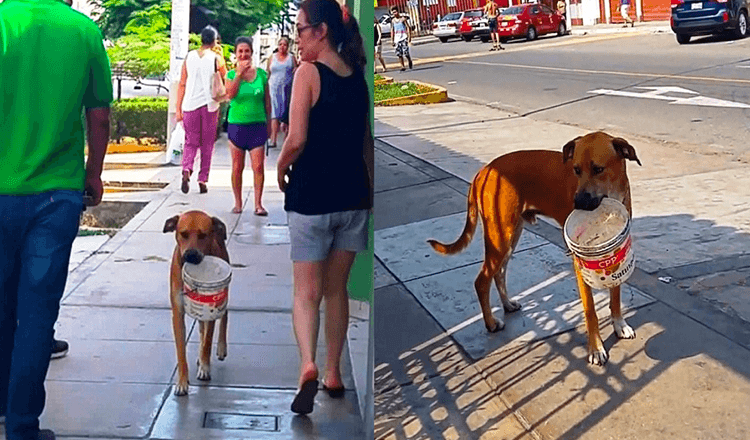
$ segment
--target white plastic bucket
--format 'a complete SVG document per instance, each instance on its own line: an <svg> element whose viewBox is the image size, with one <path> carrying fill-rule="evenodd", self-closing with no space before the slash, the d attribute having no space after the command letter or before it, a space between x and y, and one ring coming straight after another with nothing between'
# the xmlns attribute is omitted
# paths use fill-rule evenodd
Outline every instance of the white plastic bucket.
<svg viewBox="0 0 750 440"><path fill-rule="evenodd" d="M228 300L228 288L232 274L231 267L227 262L220 258L212 256L205 256L200 264L184 263L182 271L182 275L184 287L184 304L185 312L190 316L201 321L213 321L223 316L226 311Z"/></svg>
<svg viewBox="0 0 750 440"><path fill-rule="evenodd" d="M580 271L582 277L587 284L593 288L600 289L615 287L627 280L634 270L635 260L630 234L631 220L627 210L623 204L613 199L604 198L598 208L592 211L574 210L567 219L563 229L565 241L573 254L574 261Z"/></svg>

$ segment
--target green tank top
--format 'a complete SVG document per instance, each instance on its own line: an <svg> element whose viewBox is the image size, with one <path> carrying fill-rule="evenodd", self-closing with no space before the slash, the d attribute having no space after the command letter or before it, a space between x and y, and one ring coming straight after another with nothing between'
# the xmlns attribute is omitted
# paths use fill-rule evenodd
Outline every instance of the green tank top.
<svg viewBox="0 0 750 440"><path fill-rule="evenodd" d="M267 74L263 69L257 68L256 78L251 82L241 81L238 93L235 98L231 100L228 115L228 123L235 124L241 124L266 123L265 96L267 81ZM234 80L236 76L236 71L232 70L227 73L227 79Z"/></svg>

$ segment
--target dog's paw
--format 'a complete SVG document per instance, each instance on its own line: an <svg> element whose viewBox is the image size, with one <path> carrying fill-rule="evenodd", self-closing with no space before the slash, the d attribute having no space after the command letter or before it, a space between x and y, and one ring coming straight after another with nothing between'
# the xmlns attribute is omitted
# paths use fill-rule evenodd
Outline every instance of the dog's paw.
<svg viewBox="0 0 750 440"><path fill-rule="evenodd" d="M605 365L608 359L608 353L603 348L598 350L589 351L588 360L590 364L602 366Z"/></svg>
<svg viewBox="0 0 750 440"><path fill-rule="evenodd" d="M177 381L179 382L175 385L175 388L174 392L175 396L183 396L188 394L188 391L189 385L187 380L183 381Z"/></svg>
<svg viewBox="0 0 750 440"><path fill-rule="evenodd" d="M197 374L197 379L203 381L209 381L211 380L210 371L210 366L208 365L200 365L199 363L199 366Z"/></svg>
<svg viewBox="0 0 750 440"><path fill-rule="evenodd" d="M217 352L216 350L217 358L219 361L223 361L227 356L227 345L225 344L219 343L217 346Z"/></svg>
<svg viewBox="0 0 750 440"><path fill-rule="evenodd" d="M487 324L486 327L488 331L488 332L493 333L497 332L503 329L505 325L503 321L501 321L494 319L493 324L489 326Z"/></svg>
<svg viewBox="0 0 750 440"><path fill-rule="evenodd" d="M621 339L631 339L635 338L635 332L626 322L623 318L616 318L618 319L613 318L613 325L616 335Z"/></svg>
<svg viewBox="0 0 750 440"><path fill-rule="evenodd" d="M507 303L503 301L503 305L505 312L510 313L520 310L522 307L520 303L516 301L510 300L508 300Z"/></svg>

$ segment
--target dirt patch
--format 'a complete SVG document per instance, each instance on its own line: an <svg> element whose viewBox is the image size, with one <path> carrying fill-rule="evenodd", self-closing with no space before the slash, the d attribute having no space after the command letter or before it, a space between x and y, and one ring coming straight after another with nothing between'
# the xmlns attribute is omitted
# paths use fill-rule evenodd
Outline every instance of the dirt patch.
<svg viewBox="0 0 750 440"><path fill-rule="evenodd" d="M83 229L120 229L126 224L139 212L147 205L147 202L108 202L106 201L95 207L88 207L83 213L80 224Z"/></svg>

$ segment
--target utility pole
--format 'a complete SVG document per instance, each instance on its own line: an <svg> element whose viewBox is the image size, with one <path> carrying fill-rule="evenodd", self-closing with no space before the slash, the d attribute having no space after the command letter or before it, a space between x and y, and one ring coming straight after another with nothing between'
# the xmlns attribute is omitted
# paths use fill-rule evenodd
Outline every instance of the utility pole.
<svg viewBox="0 0 750 440"><path fill-rule="evenodd" d="M170 64L169 77L170 81L167 128L167 144L169 145L171 134L176 123L175 119L177 94L178 85L180 80L182 67L185 58L188 52L189 42L190 8L190 0L172 0L171 32L170 53Z"/></svg>

